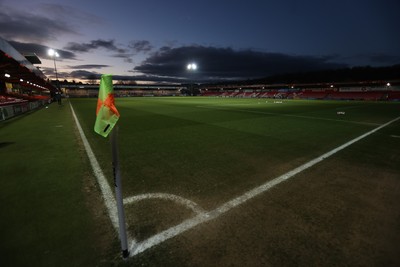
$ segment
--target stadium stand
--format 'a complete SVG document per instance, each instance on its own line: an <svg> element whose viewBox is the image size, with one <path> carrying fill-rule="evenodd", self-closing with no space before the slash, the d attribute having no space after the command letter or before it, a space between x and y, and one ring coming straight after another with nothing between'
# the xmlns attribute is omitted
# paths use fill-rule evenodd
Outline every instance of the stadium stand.
<svg viewBox="0 0 400 267"><path fill-rule="evenodd" d="M327 98L327 95L331 92L329 91L318 91L308 90L304 90L304 91L297 94L297 98L304 99L323 99Z"/></svg>
<svg viewBox="0 0 400 267"><path fill-rule="evenodd" d="M400 91L391 91L389 92L388 92L387 96L387 100L394 101L400 101Z"/></svg>
<svg viewBox="0 0 400 267"><path fill-rule="evenodd" d="M5 120L31 110L38 108L47 104L51 97L52 93L58 90L58 89L48 82L47 78L36 66L32 65L41 63L39 58L34 54L29 54L25 56L21 54L5 40L0 37L0 120Z"/></svg>
<svg viewBox="0 0 400 267"><path fill-rule="evenodd" d="M328 99L341 100L368 100L370 101L375 100L375 101L379 100L383 100L383 95L384 97L385 92L381 92L377 91L379 92L333 92L328 94L326 98Z"/></svg>
<svg viewBox="0 0 400 267"><path fill-rule="evenodd" d="M236 90L231 86L228 90L221 89L217 91L208 89L203 89L201 94L202 96L217 97L257 98L284 99L299 99L322 100L350 100L373 101L400 101L400 87L396 81L396 86L383 86L381 81L380 85L367 87L356 84L354 86L346 84L346 86L342 88L338 86L334 88L327 86L326 88L322 87L316 87L319 85L308 84L306 88L288 89L258 89L242 91L238 86ZM261 88L261 84L257 87ZM287 84L286 88L290 88Z"/></svg>

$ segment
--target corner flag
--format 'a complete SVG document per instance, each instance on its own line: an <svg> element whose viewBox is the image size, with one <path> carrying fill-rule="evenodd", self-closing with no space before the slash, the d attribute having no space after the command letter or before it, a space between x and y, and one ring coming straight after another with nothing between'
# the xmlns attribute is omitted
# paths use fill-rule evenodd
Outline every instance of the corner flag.
<svg viewBox="0 0 400 267"><path fill-rule="evenodd" d="M112 82L112 75L108 74L103 74L101 77L96 114L96 121L94 127L95 132L105 137L111 132L119 119L120 115L115 106L113 87ZM112 161L113 168L114 182L116 194L116 200L119 228L119 233L121 242L122 254L123 258L127 258L129 256L128 243L126 229L124 208L123 204L121 176L119 164L118 149L117 141L118 125L112 133L111 138L112 153L113 163Z"/></svg>
<svg viewBox="0 0 400 267"><path fill-rule="evenodd" d="M94 131L104 137L107 137L109 133L110 133L117 122L120 116L118 111L115 106L114 95L112 81L112 75L108 74L103 74L101 77L100 86L97 105L96 116L96 120L94 128Z"/></svg>

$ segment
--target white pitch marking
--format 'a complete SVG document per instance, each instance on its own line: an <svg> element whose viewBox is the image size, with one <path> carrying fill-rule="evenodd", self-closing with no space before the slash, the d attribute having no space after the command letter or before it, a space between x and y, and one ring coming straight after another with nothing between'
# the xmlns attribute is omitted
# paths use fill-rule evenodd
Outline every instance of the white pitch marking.
<svg viewBox="0 0 400 267"><path fill-rule="evenodd" d="M190 219L186 220L180 224L172 227L141 242L137 243L132 243L130 246L130 255L133 256L145 251L146 250L167 240L195 227L198 225L216 218L234 208L265 192L284 181L309 168L331 156L358 141L370 135L396 121L400 119L400 117L398 117L342 145L308 162L276 178L265 183L260 186L248 191L242 195L231 200L223 204L219 207L211 211L200 214Z"/></svg>
<svg viewBox="0 0 400 267"><path fill-rule="evenodd" d="M190 200L181 197L176 195L164 193L147 193L149 194L145 194L128 197L123 200L124 204L129 204L143 200L152 199L163 199L170 200L187 207L197 214L202 214L206 212L205 210L201 208L198 204Z"/></svg>
<svg viewBox="0 0 400 267"><path fill-rule="evenodd" d="M391 137L396 138L400 138L400 136L396 135L391 135Z"/></svg>
<svg viewBox="0 0 400 267"><path fill-rule="evenodd" d="M234 109L230 109L222 107L202 106L196 106L200 108L213 109L231 111L236 111L248 113L263 114L277 116L291 117L308 119L319 120L332 121L348 123L352 123L364 125L374 126L378 126L380 124L374 123L362 122L345 120L341 120L324 118L311 116L296 115L290 114L279 113L267 112L252 110Z"/></svg>
<svg viewBox="0 0 400 267"><path fill-rule="evenodd" d="M111 189L97 160L86 137L84 133L77 117L75 113L71 103L69 103L75 121L83 143L92 168L95 176L100 187L109 216L111 220L113 226L118 233L119 231L119 226L117 208L117 204ZM129 234L128 236L128 242L135 243L135 240L130 239Z"/></svg>

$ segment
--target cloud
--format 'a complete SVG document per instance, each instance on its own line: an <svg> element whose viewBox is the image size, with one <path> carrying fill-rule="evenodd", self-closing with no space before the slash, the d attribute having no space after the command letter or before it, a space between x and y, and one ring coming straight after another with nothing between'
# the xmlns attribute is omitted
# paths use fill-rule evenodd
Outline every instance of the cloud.
<svg viewBox="0 0 400 267"><path fill-rule="evenodd" d="M57 37L66 34L78 34L75 27L74 27L67 21L71 20L64 20L59 17L52 17L49 15L54 13L41 13L41 11L35 13L28 8L24 10L17 10L11 6L7 6L0 3L0 35L4 38L10 40L35 42L42 43L57 40Z"/></svg>
<svg viewBox="0 0 400 267"><path fill-rule="evenodd" d="M377 64L382 65L398 64L400 61L400 56L396 56L382 53L373 53L375 54L371 54L364 56L369 59L370 62L374 63L375 66Z"/></svg>
<svg viewBox="0 0 400 267"><path fill-rule="evenodd" d="M121 58L125 61L123 62L131 63L133 62L132 58L133 54L125 53L118 53L111 56L117 58Z"/></svg>
<svg viewBox="0 0 400 267"><path fill-rule="evenodd" d="M138 66L134 67L134 71L150 76L159 77L174 77L186 79L195 79L200 81L213 80L250 79L285 73L311 71L345 67L348 65L330 62L336 58L332 56L317 57L313 56L301 56L278 53L271 53L259 52L251 50L235 50L231 48L223 48L199 46L194 45L175 48L163 47L149 57ZM196 62L198 66L198 70L190 75L186 69L186 65L190 62Z"/></svg>
<svg viewBox="0 0 400 267"><path fill-rule="evenodd" d="M128 49L121 48L116 45L114 40L108 40L96 39L98 40L93 40L88 43L83 43L71 42L67 44L64 48L71 51L79 53L85 53L90 52L94 50L101 49L105 49L106 51L117 52L114 54L110 57L121 58L125 61L123 62L131 63L133 62L132 57L135 54L129 53Z"/></svg>
<svg viewBox="0 0 400 267"><path fill-rule="evenodd" d="M145 40L141 40L139 41L135 41L130 43L129 46L134 52L135 54L140 53L146 53L150 52L153 48L153 47L149 41Z"/></svg>
<svg viewBox="0 0 400 267"><path fill-rule="evenodd" d="M61 4L41 3L42 4L37 4L37 8L40 13L45 14L46 17L52 16L54 20L71 21L76 21L78 28L82 23L87 24L102 24L103 20L98 16L91 13L86 12L81 9L77 9L70 6Z"/></svg>
<svg viewBox="0 0 400 267"><path fill-rule="evenodd" d="M83 70L75 70L77 71L73 71L68 74L68 77L74 79L89 80L100 79L101 75L100 73Z"/></svg>
<svg viewBox="0 0 400 267"><path fill-rule="evenodd" d="M87 64L83 65L77 65L67 66L67 68L72 69L99 69L103 68L110 67L110 65L92 64Z"/></svg>
<svg viewBox="0 0 400 267"><path fill-rule="evenodd" d="M128 51L127 50L120 48L119 48L115 45L114 40L105 40L99 39L97 40L93 40L88 43L84 43L70 42L64 48L71 51L85 53L83 52L88 52L92 50L100 49L101 48L105 49L109 51L114 51L120 53L125 53Z"/></svg>
<svg viewBox="0 0 400 267"><path fill-rule="evenodd" d="M340 57L338 56L337 60L348 62L349 65L353 67L360 66L388 66L395 65L400 63L400 56L398 55L391 54L385 53L359 53L359 54L343 56Z"/></svg>
<svg viewBox="0 0 400 267"><path fill-rule="evenodd" d="M55 79L56 76L55 69L51 67L41 67L40 69L47 77L51 79ZM57 74L57 78L60 80L69 79L69 73L64 71L60 71L58 68Z"/></svg>

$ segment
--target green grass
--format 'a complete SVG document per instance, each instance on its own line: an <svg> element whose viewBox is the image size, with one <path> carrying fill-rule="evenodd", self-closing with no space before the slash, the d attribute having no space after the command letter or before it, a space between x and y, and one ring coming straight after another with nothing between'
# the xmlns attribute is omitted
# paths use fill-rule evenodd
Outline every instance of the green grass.
<svg viewBox="0 0 400 267"><path fill-rule="evenodd" d="M246 99L190 98L135 98L131 99L117 99L118 108L121 114L119 136L124 195L129 196L152 192L172 193L194 201L207 210L215 208L227 201L314 158L399 116L399 103L328 101L285 101L276 104L271 100ZM162 212L172 210L168 203L148 203L127 207L129 229L139 241L176 224L176 217L181 221L191 216L177 212ZM351 170L352 165L342 163L349 177L361 175L371 169L380 169L393 178L399 170L399 153L395 148L399 141L387 134L379 137L382 144L391 144L384 150L374 149L376 142L366 142L363 157L358 150L347 149L350 158L359 164L367 164L368 168L360 173ZM111 181L109 145L107 141L92 132L95 100L80 99L72 101L92 145ZM193 252L198 246L189 251L177 252L176 258L170 261L171 246L188 246L177 239L157 249L139 256L139 261L150 266L168 262L168 266L189 265L193 262ZM278 253L272 261L281 266L293 251L292 243L299 237L296 232L281 246L287 253ZM210 265L222 258L220 266L230 262L226 257L233 254L227 252L224 256L212 254L208 249L202 258L209 259L198 265ZM324 249L315 255L326 255L331 247L328 240L314 240L318 245L323 244ZM253 236L242 232L241 226L233 227L230 235L241 232L243 240ZM345 264L350 261L344 254L328 259ZM227 234L224 230L216 234L223 246L230 243L224 238ZM284 230L279 230L277 236L257 243L269 242L287 235ZM340 230L346 235L346 218L338 220ZM338 168L339 164L326 171L325 177L331 177ZM392 134L398 133L399 121L389 127ZM380 161L388 155L392 157L387 166ZM360 210L368 214L372 208L361 206ZM194 241L209 247L209 242L200 242L196 235ZM310 212L300 216L311 217L320 215ZM323 191L329 195L330 190L335 190L336 185ZM390 200L398 198L399 194L393 193ZM269 221L262 216L254 221ZM369 225L368 221L361 220L357 223ZM338 115L336 111L345 111L346 115ZM313 252L304 247L306 255ZM206 234L209 230L200 229L201 233ZM400 181L391 180L397 187ZM310 196L315 196L317 192L309 192ZM334 214L335 208L328 206ZM259 237L256 233L252 242ZM235 223L233 217L228 223ZM256 228L261 234L264 230ZM365 192L360 198L366 198ZM351 205L350 201L343 205ZM328 219L322 214L323 220Z"/></svg>
<svg viewBox="0 0 400 267"><path fill-rule="evenodd" d="M213 207L254 186L285 172L354 138L393 118L398 105L385 103L338 102L308 101L285 101L281 104L256 99L160 98L138 99L118 99L117 103L121 115L119 136L122 172L124 179L125 195L152 192L167 192L177 194L199 202L209 208ZM95 100L85 99L72 102L96 153L104 165L108 164L110 155L108 141L94 134L92 130L94 118L93 108ZM339 116L335 113L339 110L347 110L346 116Z"/></svg>
<svg viewBox="0 0 400 267"><path fill-rule="evenodd" d="M0 164L1 176L0 199L0 212L1 216L0 225L1 239L0 244L1 266L90 266L94 263L100 264L104 254L109 254L104 249L111 249L109 244L102 248L98 243L103 241L95 227L95 221L89 207L86 195L90 189L90 184L85 180L90 170L86 164L81 164L87 162L79 148L69 106L60 107L53 103L48 109L43 109L8 122L2 123L0 127Z"/></svg>
<svg viewBox="0 0 400 267"><path fill-rule="evenodd" d="M398 257L400 218L399 200L400 196L400 137L400 125L398 121L328 159L290 181L221 217L147 251L124 263L118 260L119 249L115 234L106 215L86 157L78 140L68 105L61 108L53 104L49 109L44 109L16 120L4 123L0 127L2 179L0 213L3 218L0 225L2 234L1 248L6 260L16 266L52 266L89 266L104 265L181 266L268 265L277 266L300 265L395 265L400 262ZM115 100L121 116L119 123L119 144L124 197L155 192L175 194L194 201L206 210L211 210L229 200L399 116L400 103L283 100L282 104L266 99L240 99L167 97L169 98L120 98ZM136 203L126 207L128 230L140 241L193 216L191 212L173 203L157 200ZM72 104L101 167L112 185L110 141L94 133L96 99L70 99ZM346 115L338 115L337 111L345 111Z"/></svg>

